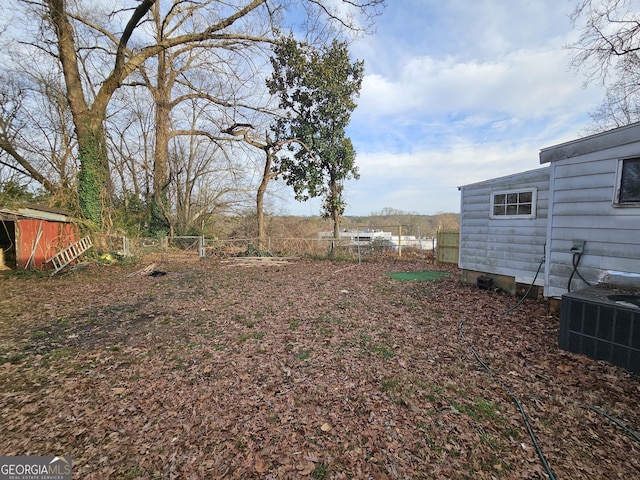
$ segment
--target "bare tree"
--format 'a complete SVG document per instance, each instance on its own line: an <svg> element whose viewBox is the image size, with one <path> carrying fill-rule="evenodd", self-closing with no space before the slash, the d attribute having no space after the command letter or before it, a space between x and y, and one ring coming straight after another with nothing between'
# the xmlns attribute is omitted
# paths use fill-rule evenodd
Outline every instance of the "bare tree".
<svg viewBox="0 0 640 480"><path fill-rule="evenodd" d="M230 158L228 148L215 141L211 141L207 136L190 134L197 129L198 108L193 108L192 126L185 135L173 136L169 158L169 182L172 187L166 190L170 195L169 202L176 207L166 211L172 233L185 234L201 232L205 223L214 215L228 213L236 206L245 204L242 200L249 190L244 167Z"/></svg>
<svg viewBox="0 0 640 480"><path fill-rule="evenodd" d="M296 144L300 150L303 150L313 160L313 155L308 146L301 140L296 138L277 140L271 138L268 132L265 132L264 139L259 140L250 135L253 126L249 124L240 124L236 123L223 130L224 133L240 138L249 145L264 152L264 161L261 179L256 192L256 212L259 247L260 250L264 250L266 241L266 230L264 218L264 199L270 181L276 178L284 172L281 170L282 165L278 158L278 154L286 147Z"/></svg>
<svg viewBox="0 0 640 480"><path fill-rule="evenodd" d="M130 14L120 37L111 32L96 26L115 47L110 71L102 80L94 96L87 95L87 85L95 82L94 77L83 83L83 65L78 54L79 48L73 22L81 21L86 27L90 22L80 20L80 16L68 10L68 4L63 0L45 0L43 7L54 30L57 44L57 54L63 69L68 101L72 114L78 140L80 169L78 184L80 205L86 217L100 224L104 223L103 206L111 201L113 192L108 164L104 121L109 103L115 91L122 86L123 82L148 59L176 46L213 40L226 41L263 41L233 30L233 25L265 3L265 0L252 0L228 10L229 14L216 22L189 33L177 30L175 36L147 42L133 49L129 49L129 43L156 1L152 0L141 0ZM179 10L184 2L174 2L169 10ZM144 38L141 33L137 38Z"/></svg>
<svg viewBox="0 0 640 480"><path fill-rule="evenodd" d="M170 204L168 169L170 143L175 137L188 135L201 136L213 142L223 140L210 133L219 130L218 125L230 117L236 117L246 110L261 110L260 102L253 101L243 102L248 90L262 87L262 82L256 85L255 79L260 77L254 64L256 58L267 57L261 50L267 42L256 42L255 38L268 38L269 23L262 22L262 27L256 22L244 33L253 39L232 39L222 42L215 40L205 41L195 44L186 44L163 50L140 67L140 76L151 93L155 115L153 169L153 190L149 201L151 230L159 233L169 228L169 219L175 216L172 210L176 206ZM185 4L164 14L157 2L151 10L155 36L158 43L184 29L186 21L207 24L212 22L210 11L204 11L201 4ZM190 112L194 109L201 112L206 110L206 116L199 113L194 117ZM197 120L190 125L191 117Z"/></svg>
<svg viewBox="0 0 640 480"><path fill-rule="evenodd" d="M591 114L595 122L594 131L599 131L628 124L640 120L640 12L638 2L633 0L581 0L571 17L575 27L580 31L579 39L568 47L574 52L572 64L575 69L583 71L586 75L586 83L599 81L605 87L606 93L602 105Z"/></svg>
<svg viewBox="0 0 640 480"><path fill-rule="evenodd" d="M2 90L0 90L0 148L5 152L4 160L0 160L4 166L26 177L30 177L39 182L45 188L50 191L54 191L58 188L40 173L35 166L33 166L27 158L19 152L15 146L17 144L16 140L24 128L24 124L19 123L17 113L22 107L24 100L24 93L20 87L5 80L4 79Z"/></svg>
<svg viewBox="0 0 640 480"><path fill-rule="evenodd" d="M73 130L64 96L54 78L38 78L34 75L17 80L16 75L0 75L0 166L11 170L23 178L30 179L38 183L46 191L49 196L63 203L67 193L74 186L76 169L75 167Z"/></svg>
<svg viewBox="0 0 640 480"><path fill-rule="evenodd" d="M151 107L151 100L146 89L125 89L115 94L111 107L112 113L105 121L108 134L107 141L111 169L114 173L114 188L117 201L114 213L116 217L114 224L121 228L138 233L148 230L149 214L148 209L153 187L153 147L154 113Z"/></svg>
<svg viewBox="0 0 640 480"><path fill-rule="evenodd" d="M110 116L109 107L116 91L130 80L135 83L134 74L151 59L159 59L157 63L170 61L174 50L184 46L222 49L242 56L250 46L273 42L273 30L264 30L256 34L248 27L257 23L263 26L265 18L276 28L285 7L303 6L328 21L343 28L365 31L368 23L360 24L355 20L377 14L384 0L231 0L227 2L208 0L197 2L146 0L127 0L124 7L115 10L92 2L56 0L21 0L18 4L22 14L29 10L29 23L41 19L40 29L20 43L21 52L37 52L61 69L65 87L66 100L73 122L77 144L78 171L77 185L80 208L86 217L102 225L108 224L107 208L114 199L114 186L109 165L105 120ZM157 140L156 153L161 156L154 158L154 193L166 183L166 164L160 144L164 145L163 132ZM164 19L155 26L160 28L161 36L150 34L153 18ZM158 123L163 129L165 111L157 110ZM202 17L192 15L194 6L209 14ZM161 103L167 98L165 90L157 96ZM153 17L151 8L157 8L164 13ZM166 88L169 84L161 82L154 87ZM360 18L355 13L365 13Z"/></svg>

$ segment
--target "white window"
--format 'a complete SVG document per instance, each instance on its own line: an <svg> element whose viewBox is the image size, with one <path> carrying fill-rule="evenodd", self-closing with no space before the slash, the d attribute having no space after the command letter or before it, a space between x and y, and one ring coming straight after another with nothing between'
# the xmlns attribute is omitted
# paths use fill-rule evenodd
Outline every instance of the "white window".
<svg viewBox="0 0 640 480"><path fill-rule="evenodd" d="M616 197L613 202L619 205L640 206L640 158L622 159L619 164Z"/></svg>
<svg viewBox="0 0 640 480"><path fill-rule="evenodd" d="M527 189L516 190L500 191L492 192L491 197L491 218L500 219L520 218L529 219L536 217L536 208L537 188L525 188Z"/></svg>

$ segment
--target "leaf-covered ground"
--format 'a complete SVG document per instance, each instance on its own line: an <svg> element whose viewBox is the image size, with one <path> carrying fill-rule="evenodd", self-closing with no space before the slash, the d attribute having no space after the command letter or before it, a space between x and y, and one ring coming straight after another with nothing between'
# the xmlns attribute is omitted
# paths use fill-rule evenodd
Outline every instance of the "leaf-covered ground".
<svg viewBox="0 0 640 480"><path fill-rule="evenodd" d="M559 479L640 478L640 442L640 379L617 368L557 349L558 318L549 314L548 303L528 301L509 314L501 315L518 299L460 284L455 269L444 279L429 282L401 281L387 277L388 272L433 270L434 266L418 262L335 263L327 261L293 260L286 264L248 265L167 257L158 266L168 274L158 277L130 275L142 266L92 267L53 277L9 274L0 278L0 455L71 455L76 479L180 478L299 479L544 479L550 473ZM515 397L528 417L526 424Z"/></svg>

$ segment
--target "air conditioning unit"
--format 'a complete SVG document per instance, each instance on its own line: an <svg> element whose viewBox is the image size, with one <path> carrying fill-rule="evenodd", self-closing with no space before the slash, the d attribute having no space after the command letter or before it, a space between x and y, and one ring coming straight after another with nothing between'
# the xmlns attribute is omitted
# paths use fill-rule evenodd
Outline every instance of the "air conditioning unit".
<svg viewBox="0 0 640 480"><path fill-rule="evenodd" d="M640 293L603 286L595 286L562 295L559 342L560 348L572 352L585 355L596 360L603 360L640 375Z"/></svg>

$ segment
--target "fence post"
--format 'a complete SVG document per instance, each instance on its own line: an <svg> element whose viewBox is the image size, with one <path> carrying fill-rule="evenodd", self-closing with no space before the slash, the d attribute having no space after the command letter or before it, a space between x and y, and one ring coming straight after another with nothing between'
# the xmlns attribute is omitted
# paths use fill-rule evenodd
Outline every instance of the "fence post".
<svg viewBox="0 0 640 480"><path fill-rule="evenodd" d="M205 251L205 239L204 235L203 235L199 237L199 256L200 258L204 258L206 254Z"/></svg>
<svg viewBox="0 0 640 480"><path fill-rule="evenodd" d="M421 234L420 227L418 224L416 227L417 231L418 245L419 245L421 258L423 263L425 262L424 246L423 246Z"/></svg>
<svg viewBox="0 0 640 480"><path fill-rule="evenodd" d="M126 257L130 256L129 241L128 237L125 235L123 235L122 238L122 247L123 255Z"/></svg>
<svg viewBox="0 0 640 480"><path fill-rule="evenodd" d="M398 227L398 256L399 258L402 257L402 227L400 224Z"/></svg>
<svg viewBox="0 0 640 480"><path fill-rule="evenodd" d="M435 237L433 237L432 240L432 261L434 265L436 263L435 254L436 253L435 248Z"/></svg>

